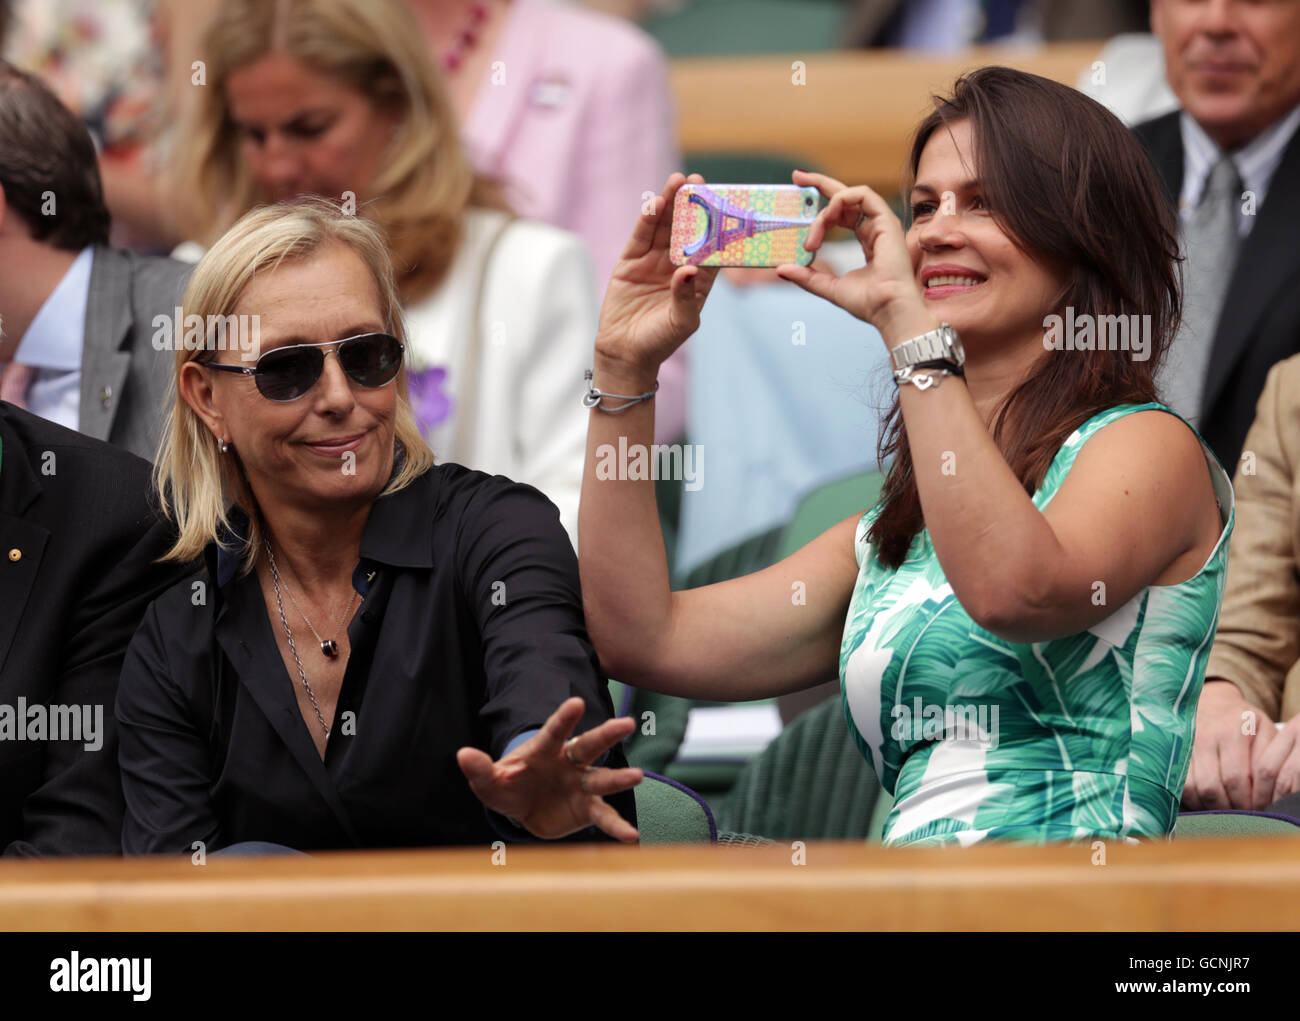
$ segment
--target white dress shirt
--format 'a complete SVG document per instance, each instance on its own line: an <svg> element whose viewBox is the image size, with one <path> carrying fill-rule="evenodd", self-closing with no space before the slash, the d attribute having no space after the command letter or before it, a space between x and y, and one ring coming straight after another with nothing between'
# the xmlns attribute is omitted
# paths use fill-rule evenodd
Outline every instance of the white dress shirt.
<svg viewBox="0 0 1300 1021"><path fill-rule="evenodd" d="M1300 104L1246 145L1230 154L1246 191L1254 194L1254 214L1246 212L1244 199L1238 206L1238 229L1243 238L1248 235L1263 204L1272 178L1292 137L1300 124ZM1199 203L1212 169L1223 153L1220 148L1185 110L1180 118L1184 152L1184 173L1179 205L1181 218L1185 223Z"/></svg>
<svg viewBox="0 0 1300 1021"><path fill-rule="evenodd" d="M82 249L69 269L42 305L19 343L13 360L38 370L29 388L26 399L28 411L73 430L79 429L81 366L90 281L94 252L89 246Z"/></svg>

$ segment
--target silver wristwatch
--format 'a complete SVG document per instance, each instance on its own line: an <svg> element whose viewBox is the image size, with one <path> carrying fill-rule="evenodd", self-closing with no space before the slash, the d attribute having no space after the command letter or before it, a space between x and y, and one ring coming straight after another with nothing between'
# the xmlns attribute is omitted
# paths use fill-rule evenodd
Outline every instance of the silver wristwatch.
<svg viewBox="0 0 1300 1021"><path fill-rule="evenodd" d="M937 362L948 362L952 370L960 370L965 360L965 353L957 332L945 322L939 328L903 342L892 349L891 358L896 377L901 373L910 374L910 370L924 364L928 367Z"/></svg>

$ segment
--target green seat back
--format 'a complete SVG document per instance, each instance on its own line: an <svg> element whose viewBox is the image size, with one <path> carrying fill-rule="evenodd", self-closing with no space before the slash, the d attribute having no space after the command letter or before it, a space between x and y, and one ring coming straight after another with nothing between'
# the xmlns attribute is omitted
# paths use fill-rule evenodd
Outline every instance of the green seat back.
<svg viewBox="0 0 1300 1021"><path fill-rule="evenodd" d="M878 500L884 481L884 475L875 469L856 473L820 486L804 497L800 503L784 535L779 558L783 558L797 551L831 527L850 515L871 509Z"/></svg>
<svg viewBox="0 0 1300 1021"><path fill-rule="evenodd" d="M679 588L692 589L740 577L766 568L780 559L780 552L785 526L779 525L765 531L752 535L697 565L688 572Z"/></svg>
<svg viewBox="0 0 1300 1021"><path fill-rule="evenodd" d="M825 51L840 46L844 26L846 7L840 0L697 0L681 9L643 19L642 27L656 39L670 57Z"/></svg>
<svg viewBox="0 0 1300 1021"><path fill-rule="evenodd" d="M716 840L717 832L711 816L697 795L679 788L659 777L648 775L634 789L641 844L688 843L708 843Z"/></svg>
<svg viewBox="0 0 1300 1021"><path fill-rule="evenodd" d="M1177 817L1173 838L1208 838L1268 836L1272 835L1300 837L1300 823L1273 816L1249 812L1222 811L1201 813L1181 814Z"/></svg>
<svg viewBox="0 0 1300 1021"><path fill-rule="evenodd" d="M873 770L854 745L843 715L842 700L832 698L795 719L766 750L743 769L735 785L718 810L719 827L723 830L780 840L803 839L867 839L880 787Z"/></svg>

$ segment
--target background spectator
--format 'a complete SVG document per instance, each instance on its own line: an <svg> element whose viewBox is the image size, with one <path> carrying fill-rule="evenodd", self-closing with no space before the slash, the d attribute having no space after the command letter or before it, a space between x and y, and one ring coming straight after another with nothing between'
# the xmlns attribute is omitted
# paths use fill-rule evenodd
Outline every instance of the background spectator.
<svg viewBox="0 0 1300 1021"><path fill-rule="evenodd" d="M1277 799L1300 791L1300 563L1296 538L1300 533L1300 356L1292 356L1270 369L1254 423L1246 437L1244 457L1234 479L1238 502L1238 527L1232 540L1221 615L1198 708L1195 746L1182 804L1189 809L1266 809Z"/></svg>
<svg viewBox="0 0 1300 1021"><path fill-rule="evenodd" d="M504 183L508 203L521 214L572 231L583 239L592 258L598 294L602 292L625 243L624 225L679 162L673 101L665 57L655 41L628 21L552 0L409 0L425 30L461 122L461 135L476 170ZM685 430L686 354L666 362L659 379L657 436L664 441L678 438Z"/></svg>
<svg viewBox="0 0 1300 1021"><path fill-rule="evenodd" d="M169 348L180 334L174 315L189 266L166 258L137 255L108 246L109 214L104 203L93 145L85 128L38 79L0 61L0 318L12 342L0 380L0 397L62 425L114 443L152 461L161 430Z"/></svg>
<svg viewBox="0 0 1300 1021"><path fill-rule="evenodd" d="M1295 299L1300 250L1293 241L1300 224L1300 10L1298 4L1154 0L1151 25L1163 43L1168 81L1182 109L1134 128L1163 178L1168 197L1180 212L1184 253L1184 322L1158 382L1170 405L1195 423L1228 470L1234 470L1270 367L1300 349L1300 304Z"/></svg>
<svg viewBox="0 0 1300 1021"><path fill-rule="evenodd" d="M583 372L590 366L596 303L588 257L577 237L546 224L514 218L491 183L475 172L459 142L454 111L405 0L231 0L222 6L205 39L208 86L202 90L193 123L178 141L179 177L191 199L195 236L207 240L256 204L314 193L346 202L385 228L409 324L413 403L426 436L440 457L537 486L559 506L566 528L574 535L585 437Z"/></svg>

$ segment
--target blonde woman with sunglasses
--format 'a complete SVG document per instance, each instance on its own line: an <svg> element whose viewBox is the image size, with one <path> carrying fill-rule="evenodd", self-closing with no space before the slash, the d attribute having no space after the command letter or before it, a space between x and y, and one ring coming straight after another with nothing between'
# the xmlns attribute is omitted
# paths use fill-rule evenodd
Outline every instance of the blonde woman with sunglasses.
<svg viewBox="0 0 1300 1021"><path fill-rule="evenodd" d="M637 839L631 789L641 778L617 748L634 723L616 719L583 622L576 561L554 505L535 489L449 463L434 464L409 405L403 353L407 338L384 237L372 223L315 202L258 209L238 222L197 265L182 305L187 322L258 322L256 344L177 345L173 404L154 478L178 537L167 559L202 562L202 570L153 602L126 655L117 701L127 854L489 843L499 838Z"/></svg>

